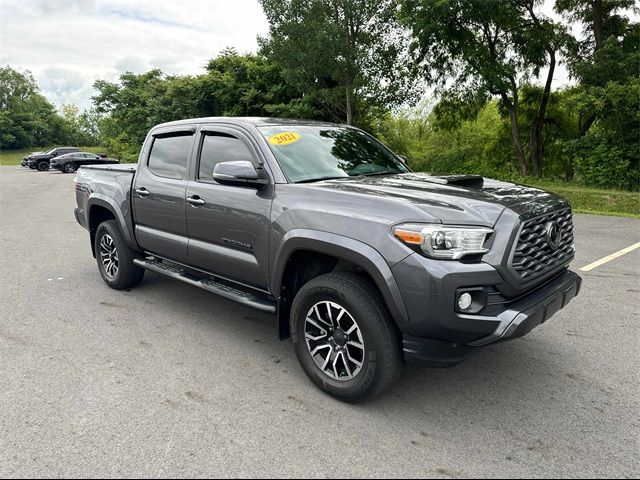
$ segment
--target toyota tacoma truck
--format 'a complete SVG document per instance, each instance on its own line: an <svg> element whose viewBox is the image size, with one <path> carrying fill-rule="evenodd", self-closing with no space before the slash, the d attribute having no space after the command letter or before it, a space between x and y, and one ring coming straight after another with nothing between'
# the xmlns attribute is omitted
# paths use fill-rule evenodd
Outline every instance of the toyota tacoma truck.
<svg viewBox="0 0 640 480"><path fill-rule="evenodd" d="M300 365L316 386L341 400L355 402L376 396L393 384L405 362L434 367L452 367L485 346L523 336L565 307L580 289L581 278L567 268L574 257L572 214L568 202L549 192L471 175L441 176L413 173L403 160L370 135L353 127L308 121L255 118L204 118L160 124L148 133L136 165L82 166L75 177L76 220L89 231L92 249L101 276L112 289L128 289L140 283L146 270L165 275L275 316L279 339L291 338Z"/></svg>

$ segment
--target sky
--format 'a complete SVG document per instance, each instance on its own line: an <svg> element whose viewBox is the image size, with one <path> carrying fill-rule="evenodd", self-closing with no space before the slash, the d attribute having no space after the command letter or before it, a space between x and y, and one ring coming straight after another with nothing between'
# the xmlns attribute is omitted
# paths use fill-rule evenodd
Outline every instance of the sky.
<svg viewBox="0 0 640 480"><path fill-rule="evenodd" d="M241 53L257 50L257 35L265 35L268 30L267 20L256 0L214 0L204 1L164 0L137 1L87 0L0 0L0 66L8 65L19 71L28 70L32 72L43 94L57 106L72 102L81 108L90 107L93 83L97 78L115 82L121 74L127 71L142 73L154 67L171 74L197 74L203 72L205 63L226 47L234 47Z"/></svg>
<svg viewBox="0 0 640 480"><path fill-rule="evenodd" d="M204 65L226 47L233 47L241 53L255 52L257 48L257 35L267 35L268 23L257 0L215 0L201 1L179 0L0 0L0 66L8 65L20 71L29 70L34 76L43 94L57 107L71 102L83 109L91 106L92 86L96 79L115 81L126 71L141 73L156 67L169 74L198 74L204 72ZM570 81L564 66L556 69L554 87L562 86ZM551 13L554 0L545 0L544 13Z"/></svg>

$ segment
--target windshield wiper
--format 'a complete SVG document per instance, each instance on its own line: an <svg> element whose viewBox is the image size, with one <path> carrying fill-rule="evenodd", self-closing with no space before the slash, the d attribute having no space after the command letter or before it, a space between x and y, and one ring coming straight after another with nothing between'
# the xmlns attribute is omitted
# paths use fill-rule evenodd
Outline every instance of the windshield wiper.
<svg viewBox="0 0 640 480"><path fill-rule="evenodd" d="M376 172L363 174L357 175L360 176L368 176L387 175L395 175L400 173L402 172L383 171L381 172Z"/></svg>
<svg viewBox="0 0 640 480"><path fill-rule="evenodd" d="M348 176L324 176L326 177L313 178L301 180L295 182L293 182L297 184L300 183L309 183L327 180L340 179L344 179L351 178Z"/></svg>

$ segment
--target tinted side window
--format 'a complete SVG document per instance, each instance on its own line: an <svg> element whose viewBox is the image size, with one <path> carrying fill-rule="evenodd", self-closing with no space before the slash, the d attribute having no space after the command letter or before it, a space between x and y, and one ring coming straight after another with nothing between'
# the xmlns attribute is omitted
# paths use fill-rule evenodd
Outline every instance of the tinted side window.
<svg viewBox="0 0 640 480"><path fill-rule="evenodd" d="M159 176L181 180L185 178L188 159L190 153L193 134L188 135L168 136L155 137L148 162L148 169L153 173Z"/></svg>
<svg viewBox="0 0 640 480"><path fill-rule="evenodd" d="M221 162L230 161L248 161L253 162L253 157L247 145L241 140L228 134L220 133L207 133L203 138L199 164L198 179L208 181L213 181L213 172L216 165Z"/></svg>

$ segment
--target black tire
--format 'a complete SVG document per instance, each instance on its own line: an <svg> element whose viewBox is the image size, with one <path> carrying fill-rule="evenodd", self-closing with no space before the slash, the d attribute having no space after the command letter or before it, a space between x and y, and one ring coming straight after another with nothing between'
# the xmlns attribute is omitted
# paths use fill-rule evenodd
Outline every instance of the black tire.
<svg viewBox="0 0 640 480"><path fill-rule="evenodd" d="M72 173L76 172L77 168L75 164L73 163L67 163L65 164L64 164L62 169L63 173Z"/></svg>
<svg viewBox="0 0 640 480"><path fill-rule="evenodd" d="M292 338L296 355L303 369L315 385L332 396L347 402L363 401L375 397L391 386L397 379L401 371L403 362L402 352L398 333L378 291L364 279L356 274L346 273L330 273L315 278L304 285L295 297L292 307L290 322ZM305 337L305 330L307 314L318 302L333 302L344 308L358 326L363 339L364 349L362 364L358 373L348 380L338 380L323 371L312 356Z"/></svg>
<svg viewBox="0 0 640 480"><path fill-rule="evenodd" d="M103 279L108 286L118 290L130 288L138 285L143 279L145 270L143 268L136 266L133 262L136 252L127 245L115 220L109 220L100 224L96 232L95 239L95 249L98 268ZM101 242L106 235L110 238L115 248L117 255L117 271L108 273L104 262L101 250Z"/></svg>
<svg viewBox="0 0 640 480"><path fill-rule="evenodd" d="M45 171L49 170L50 167L49 162L43 161L42 161L37 164L37 169L40 171Z"/></svg>

